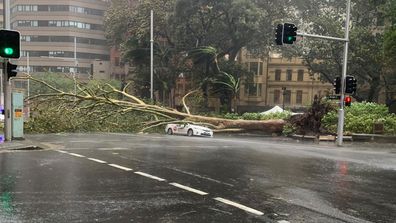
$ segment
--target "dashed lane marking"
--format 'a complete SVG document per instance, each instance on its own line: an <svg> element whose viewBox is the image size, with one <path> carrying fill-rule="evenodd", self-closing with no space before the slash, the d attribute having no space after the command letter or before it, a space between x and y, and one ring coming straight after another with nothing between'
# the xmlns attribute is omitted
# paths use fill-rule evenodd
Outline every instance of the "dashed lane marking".
<svg viewBox="0 0 396 223"><path fill-rule="evenodd" d="M56 150L61 153L67 154L68 152L61 150Z"/></svg>
<svg viewBox="0 0 396 223"><path fill-rule="evenodd" d="M186 186L176 183L169 183L169 184L182 189L195 193L201 195L206 195L209 193L204 192L200 190L199 190Z"/></svg>
<svg viewBox="0 0 396 223"><path fill-rule="evenodd" d="M93 158L87 158L90 160L96 162L105 164L103 163L108 163L105 161Z"/></svg>
<svg viewBox="0 0 396 223"><path fill-rule="evenodd" d="M278 221L278 223L290 223L290 222L285 220L282 220Z"/></svg>
<svg viewBox="0 0 396 223"><path fill-rule="evenodd" d="M73 153L67 153L73 156L80 157L86 157L84 156L79 154Z"/></svg>
<svg viewBox="0 0 396 223"><path fill-rule="evenodd" d="M213 199L223 203L236 207L243 210L251 213L257 215L264 215L264 213L260 211L254 209L237 203L223 198L218 197Z"/></svg>
<svg viewBox="0 0 396 223"><path fill-rule="evenodd" d="M159 181L166 181L165 179L154 176L143 172L133 172L136 174L149 178Z"/></svg>
<svg viewBox="0 0 396 223"><path fill-rule="evenodd" d="M115 164L107 164L110 166L120 169L127 171L132 171L132 169L125 167Z"/></svg>

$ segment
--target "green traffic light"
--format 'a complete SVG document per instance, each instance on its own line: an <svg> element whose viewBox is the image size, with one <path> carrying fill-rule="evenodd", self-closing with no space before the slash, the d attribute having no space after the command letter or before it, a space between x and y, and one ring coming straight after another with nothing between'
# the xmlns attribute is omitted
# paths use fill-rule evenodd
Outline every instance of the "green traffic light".
<svg viewBox="0 0 396 223"><path fill-rule="evenodd" d="M295 38L293 36L289 36L287 37L288 41L295 41Z"/></svg>
<svg viewBox="0 0 396 223"><path fill-rule="evenodd" d="M12 48L6 47L8 48L4 48L4 53L7 55L12 55L14 51Z"/></svg>

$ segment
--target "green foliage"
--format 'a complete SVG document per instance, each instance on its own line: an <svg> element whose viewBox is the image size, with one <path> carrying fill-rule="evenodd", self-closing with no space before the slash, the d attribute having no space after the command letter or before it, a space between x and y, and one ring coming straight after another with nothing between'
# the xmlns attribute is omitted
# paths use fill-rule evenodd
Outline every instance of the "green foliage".
<svg viewBox="0 0 396 223"><path fill-rule="evenodd" d="M386 61L384 57L383 46L384 32L373 32L373 28L377 25L372 22L382 20L384 4L388 1L352 1L352 10L350 36L348 56L348 75L352 75L356 77L358 81L358 90L354 97L360 101L376 101L382 86L390 84L382 78L387 71L384 65ZM331 83L335 77L342 73L343 48L343 44L337 41L320 40L307 38L301 46L299 52L294 52L294 56L299 56L303 55L304 61L311 71L311 73L320 74L321 79L327 82ZM308 30L313 34L332 36L344 36L344 32L345 8L346 2L341 0L332 1L308 0L311 4L311 7L317 7L316 9L303 12L303 16L307 18L302 20L304 24L310 24ZM377 23L380 27L385 24ZM281 48L284 52L289 49ZM298 28L301 25L297 24ZM297 47L292 49L299 49Z"/></svg>
<svg viewBox="0 0 396 223"><path fill-rule="evenodd" d="M223 117L223 118L237 120L237 119L241 119L240 115L236 113L226 113Z"/></svg>
<svg viewBox="0 0 396 223"><path fill-rule="evenodd" d="M286 111L284 112L279 112L270 114L252 113L245 113L241 115L239 115L236 113L227 113L221 117L224 117L222 118L237 120L237 119L250 120L274 120L281 119L285 120L291 117L291 112Z"/></svg>
<svg viewBox="0 0 396 223"><path fill-rule="evenodd" d="M379 122L384 124L384 128L385 134L396 134L396 115L388 113L387 106L374 103L366 102L361 103L354 103L349 107L345 108L345 121L344 131L352 133L364 133L368 134L373 133L373 124ZM322 122L324 126L329 132L336 133L337 129L337 124L338 118L337 111L334 111L327 114L323 117Z"/></svg>
<svg viewBox="0 0 396 223"><path fill-rule="evenodd" d="M282 134L286 136L288 136L294 134L297 130L297 128L290 123L286 123L283 128Z"/></svg>
<svg viewBox="0 0 396 223"><path fill-rule="evenodd" d="M154 120L154 117L140 112L131 112L124 114L113 112L114 107L110 106L101 106L96 108L94 113L88 110L71 107L67 105L59 106L59 103L49 102L44 103L36 104L31 107L31 117L28 122L25 123L25 132L30 133L48 133L71 132L136 132L140 130L145 122Z"/></svg>

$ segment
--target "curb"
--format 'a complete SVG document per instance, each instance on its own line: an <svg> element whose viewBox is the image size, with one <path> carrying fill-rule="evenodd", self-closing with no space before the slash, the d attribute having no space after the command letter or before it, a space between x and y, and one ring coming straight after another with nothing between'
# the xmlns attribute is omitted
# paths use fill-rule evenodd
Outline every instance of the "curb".
<svg viewBox="0 0 396 223"><path fill-rule="evenodd" d="M369 142L386 143L396 143L396 136L387 135L371 134L353 134L352 137L353 141L360 142Z"/></svg>

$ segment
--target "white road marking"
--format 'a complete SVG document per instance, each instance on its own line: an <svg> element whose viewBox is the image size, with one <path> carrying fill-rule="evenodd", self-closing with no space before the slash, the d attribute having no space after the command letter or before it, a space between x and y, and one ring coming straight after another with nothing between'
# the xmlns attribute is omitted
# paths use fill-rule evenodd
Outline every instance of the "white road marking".
<svg viewBox="0 0 396 223"><path fill-rule="evenodd" d="M120 169L127 171L132 171L132 169L125 167L115 164L107 164L110 166Z"/></svg>
<svg viewBox="0 0 396 223"><path fill-rule="evenodd" d="M234 187L234 185L227 183L217 180L197 174L186 171L181 170L176 168L169 168L172 170L183 173L184 174L186 174L201 178L207 180L217 183L225 185L232 187Z"/></svg>
<svg viewBox="0 0 396 223"><path fill-rule="evenodd" d="M152 175L142 172L133 172L136 174L146 177L159 181L166 181L166 180Z"/></svg>
<svg viewBox="0 0 396 223"><path fill-rule="evenodd" d="M86 157L84 156L79 154L73 153L69 153L70 155L78 157Z"/></svg>
<svg viewBox="0 0 396 223"><path fill-rule="evenodd" d="M207 195L208 193L202 191L186 186L176 183L169 183L169 184L182 189L195 193L201 195Z"/></svg>
<svg viewBox="0 0 396 223"><path fill-rule="evenodd" d="M218 197L213 199L223 203L233 206L248 212L252 213L256 215L264 215L264 213L262 212L248 207L237 203L223 198Z"/></svg>
<svg viewBox="0 0 396 223"><path fill-rule="evenodd" d="M61 150L57 150L58 152L67 154L68 152Z"/></svg>
<svg viewBox="0 0 396 223"><path fill-rule="evenodd" d="M108 163L105 161L93 158L88 158L89 160L100 163Z"/></svg>
<svg viewBox="0 0 396 223"><path fill-rule="evenodd" d="M282 220L278 221L278 223L290 223L290 222L285 220Z"/></svg>

